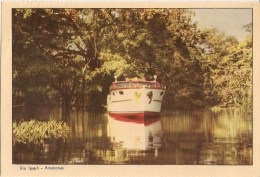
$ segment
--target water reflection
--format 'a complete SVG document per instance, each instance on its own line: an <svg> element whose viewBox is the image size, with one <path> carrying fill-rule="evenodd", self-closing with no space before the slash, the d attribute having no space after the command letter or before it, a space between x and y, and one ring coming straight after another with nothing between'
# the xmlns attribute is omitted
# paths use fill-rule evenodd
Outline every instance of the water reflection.
<svg viewBox="0 0 260 177"><path fill-rule="evenodd" d="M118 118L108 116L108 125L107 123L108 131L108 137L110 137L111 141L111 142L115 148L117 147L126 149L131 150L150 150L152 149L161 147L162 141L162 135L163 135L161 122L160 117L150 117L149 119L145 119L144 122L138 123L134 121L129 121L129 119L128 118L120 117L116 117ZM145 118L140 118L143 119Z"/></svg>
<svg viewBox="0 0 260 177"><path fill-rule="evenodd" d="M13 163L18 164L24 163L37 164L179 164L209 164L213 165L217 164L224 165L251 165L253 157L252 126L252 115L243 114L240 110L232 110L225 109L217 111L193 111L189 112L185 111L166 112L162 114L160 118L152 118L142 121L133 118L117 117L110 117L105 114L92 114L85 112L71 112L69 124L71 130L70 135L70 139L65 143L56 142L50 145L47 144L40 148L30 147L24 148L24 144L17 147L13 147ZM39 112L42 118L47 117L60 119L60 112L57 110ZM20 112L18 118L24 116Z"/></svg>
<svg viewBox="0 0 260 177"><path fill-rule="evenodd" d="M163 119L164 133L167 138L167 146L171 149L175 149L176 164L230 164L228 165L237 164L252 164L252 117L236 110L222 110L220 111L199 111L187 112L184 114L181 112L177 112L169 114L165 114Z"/></svg>
<svg viewBox="0 0 260 177"><path fill-rule="evenodd" d="M108 136L111 141L111 147L114 152L110 158L105 160L109 164L111 160L119 162L122 161L131 161L135 158L145 156L147 150L154 150L154 157L158 156L158 150L162 145L162 136L163 138L162 126L160 117L149 117L147 120L142 117L137 118L138 120L121 117L112 117L108 116L108 121L107 128Z"/></svg>

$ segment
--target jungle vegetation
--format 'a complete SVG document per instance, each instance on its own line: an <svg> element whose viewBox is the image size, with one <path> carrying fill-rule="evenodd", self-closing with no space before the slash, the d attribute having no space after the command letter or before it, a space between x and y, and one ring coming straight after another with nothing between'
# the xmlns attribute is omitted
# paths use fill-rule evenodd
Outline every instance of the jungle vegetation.
<svg viewBox="0 0 260 177"><path fill-rule="evenodd" d="M48 9L12 9L12 60L13 88L12 92L13 100L13 106L30 105L60 105L65 116L72 109L92 111L99 111L104 110L109 87L116 73L122 81L126 77L144 77L148 80L152 80L153 75L157 75L159 81L167 87L163 109L194 109L217 106L222 107L233 107L242 108L248 111L252 110L252 24L245 24L244 28L248 33L248 39L239 42L234 36L228 36L215 29L202 30L198 28L197 22L192 19L194 12L188 9Z"/></svg>

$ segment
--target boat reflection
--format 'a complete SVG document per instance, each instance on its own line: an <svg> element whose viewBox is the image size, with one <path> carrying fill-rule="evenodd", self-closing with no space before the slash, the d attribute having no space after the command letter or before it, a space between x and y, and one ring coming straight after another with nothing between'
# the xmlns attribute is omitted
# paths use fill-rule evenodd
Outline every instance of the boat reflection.
<svg viewBox="0 0 260 177"><path fill-rule="evenodd" d="M130 164L135 161L146 156L151 156L158 157L158 149L162 147L163 134L161 121L160 117L151 117L148 119L140 119L140 117L114 117L108 116L107 129L107 136L110 141L110 148L104 151L94 153L102 159L103 163L108 164Z"/></svg>
<svg viewBox="0 0 260 177"><path fill-rule="evenodd" d="M118 147L130 150L145 150L143 151L161 148L162 145L162 138L163 134L161 121L160 117L154 117L144 118L136 117L132 118L120 116L114 117L108 116L108 121L107 128L108 135L111 139L111 141L113 148L118 148Z"/></svg>

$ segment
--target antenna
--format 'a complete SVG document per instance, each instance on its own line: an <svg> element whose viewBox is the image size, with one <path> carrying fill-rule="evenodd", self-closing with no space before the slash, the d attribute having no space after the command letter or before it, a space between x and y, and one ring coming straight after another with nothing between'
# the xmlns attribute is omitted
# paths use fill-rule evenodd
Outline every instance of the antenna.
<svg viewBox="0 0 260 177"><path fill-rule="evenodd" d="M158 75L154 75L154 82L156 82L157 76Z"/></svg>
<svg viewBox="0 0 260 177"><path fill-rule="evenodd" d="M117 81L117 77L119 76L116 75L114 77L116 83Z"/></svg>

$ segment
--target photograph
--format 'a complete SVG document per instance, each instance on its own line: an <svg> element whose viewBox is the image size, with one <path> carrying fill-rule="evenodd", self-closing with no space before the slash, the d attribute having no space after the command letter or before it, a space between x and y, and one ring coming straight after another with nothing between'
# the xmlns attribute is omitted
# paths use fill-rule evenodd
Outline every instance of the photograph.
<svg viewBox="0 0 260 177"><path fill-rule="evenodd" d="M79 8L15 7L11 9L11 32L12 114L11 120L12 138L12 153L11 160L13 165L25 164L34 165L104 165L152 165L253 166L253 161L253 47L254 24L253 19L253 8L176 8L172 7L154 8L137 7L125 8L120 7L94 8L84 6Z"/></svg>
<svg viewBox="0 0 260 177"><path fill-rule="evenodd" d="M259 82L260 68L260 7L260 3L203 2L61 2L3 2L1 10L2 20L1 51L1 116L0 124L1 151L0 176L5 177L26 176L95 177L185 177L189 176L204 177L260 177L260 129L260 101L260 86Z"/></svg>

